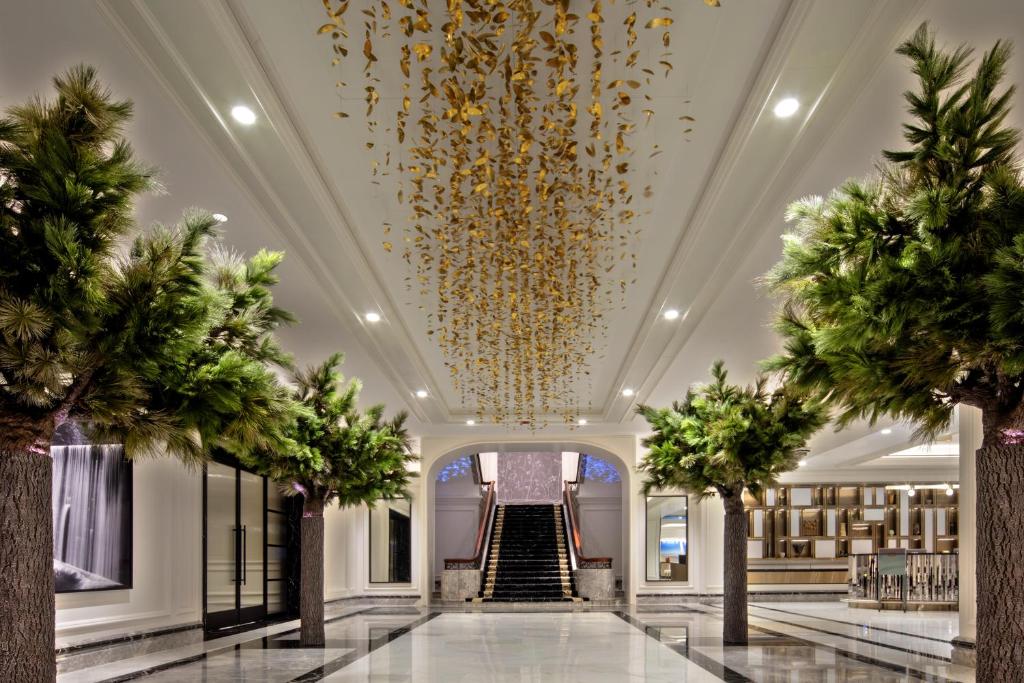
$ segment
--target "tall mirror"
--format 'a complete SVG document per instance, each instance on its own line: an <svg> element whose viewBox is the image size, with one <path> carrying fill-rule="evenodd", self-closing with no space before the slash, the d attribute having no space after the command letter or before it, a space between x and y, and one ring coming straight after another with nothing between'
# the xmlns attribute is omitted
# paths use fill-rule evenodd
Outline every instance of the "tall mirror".
<svg viewBox="0 0 1024 683"><path fill-rule="evenodd" d="M646 577L648 581L688 581L688 509L686 496L665 496L650 496L646 498Z"/></svg>
<svg viewBox="0 0 1024 683"><path fill-rule="evenodd" d="M370 581L374 583L411 583L411 503L407 500L379 500L369 513L370 563Z"/></svg>

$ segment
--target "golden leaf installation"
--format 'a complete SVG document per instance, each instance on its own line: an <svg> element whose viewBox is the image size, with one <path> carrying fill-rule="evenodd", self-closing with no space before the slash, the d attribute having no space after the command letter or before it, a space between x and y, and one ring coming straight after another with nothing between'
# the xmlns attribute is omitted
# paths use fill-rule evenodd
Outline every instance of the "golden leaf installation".
<svg viewBox="0 0 1024 683"><path fill-rule="evenodd" d="M329 24L310 31L331 36L331 61L346 71L337 88L346 100L356 88L367 105L367 147L375 155L373 173L394 174L398 201L408 210L400 254L412 271L406 281L428 315L428 335L439 343L454 387L482 420L536 428L555 415L574 425L581 410L579 393L588 381L596 343L607 336L605 313L623 297L629 277L618 271L636 265L637 211L630 182L637 145L631 140L639 120L651 120L653 64L642 64L641 54L658 61L668 74L672 3L650 0L430 0L323 0ZM346 11L360 23L363 61L340 59L349 53ZM633 179L644 190L638 200L652 197L650 184Z"/></svg>

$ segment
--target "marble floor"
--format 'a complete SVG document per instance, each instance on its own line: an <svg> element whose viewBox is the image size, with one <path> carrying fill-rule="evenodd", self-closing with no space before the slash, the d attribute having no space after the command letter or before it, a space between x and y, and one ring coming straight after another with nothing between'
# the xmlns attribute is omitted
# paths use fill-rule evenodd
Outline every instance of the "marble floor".
<svg viewBox="0 0 1024 683"><path fill-rule="evenodd" d="M466 682L495 681L697 681L822 683L920 681L974 681L974 670L950 663L950 639L956 634L956 613L907 614L849 609L839 603L768 603L750 605L750 644L745 647L724 647L721 640L721 607L701 604L535 612L403 607L362 607L334 616L326 623L326 647L314 649L299 647L296 621L59 675L60 683L133 680L172 681L360 682L423 681Z"/></svg>

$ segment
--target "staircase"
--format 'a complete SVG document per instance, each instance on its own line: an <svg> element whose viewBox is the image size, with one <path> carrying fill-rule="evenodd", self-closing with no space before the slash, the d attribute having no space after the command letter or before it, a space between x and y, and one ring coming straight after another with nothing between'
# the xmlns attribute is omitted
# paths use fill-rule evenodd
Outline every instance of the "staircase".
<svg viewBox="0 0 1024 683"><path fill-rule="evenodd" d="M481 592L474 602L525 602L582 601L577 595L572 576L566 544L561 505L500 505L497 509Z"/></svg>

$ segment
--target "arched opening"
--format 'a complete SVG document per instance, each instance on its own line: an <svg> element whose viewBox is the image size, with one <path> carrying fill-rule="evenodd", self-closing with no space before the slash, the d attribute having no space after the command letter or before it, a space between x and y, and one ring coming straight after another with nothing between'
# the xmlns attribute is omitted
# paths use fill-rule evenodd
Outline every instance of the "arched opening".
<svg viewBox="0 0 1024 683"><path fill-rule="evenodd" d="M511 443L478 442L466 444L426 458L423 471L426 514L428 520L424 559L425 595L434 596L439 590L445 559L472 557L480 521L480 501L485 489L479 483L496 479L496 494L499 503L561 502L562 482L575 481L574 493L585 556L611 557L616 590L628 594L631 586L631 512L632 470L620 455L606 448L583 442L539 443L535 442ZM568 454L577 454L575 461Z"/></svg>

